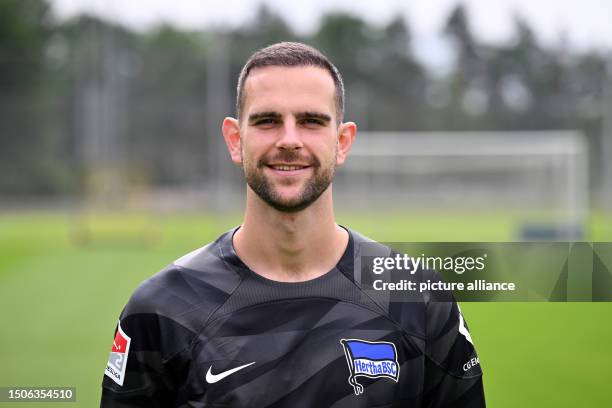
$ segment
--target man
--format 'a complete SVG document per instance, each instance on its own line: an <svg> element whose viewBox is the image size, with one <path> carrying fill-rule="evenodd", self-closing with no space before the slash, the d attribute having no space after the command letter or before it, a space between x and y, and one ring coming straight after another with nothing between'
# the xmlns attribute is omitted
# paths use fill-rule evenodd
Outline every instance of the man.
<svg viewBox="0 0 612 408"><path fill-rule="evenodd" d="M370 240L336 224L334 219L331 184L335 169L345 161L356 135L356 124L343 121L344 88L339 72L321 52L300 43L279 43L258 51L247 61L238 81L237 118L225 118L222 130L232 161L243 168L247 184L246 207L243 225L222 235L216 241L177 260L167 268L143 283L135 292L121 315L103 382L102 407L416 407L484 407L480 366L457 304L430 300L390 302L367 295L356 276L359 248Z"/></svg>

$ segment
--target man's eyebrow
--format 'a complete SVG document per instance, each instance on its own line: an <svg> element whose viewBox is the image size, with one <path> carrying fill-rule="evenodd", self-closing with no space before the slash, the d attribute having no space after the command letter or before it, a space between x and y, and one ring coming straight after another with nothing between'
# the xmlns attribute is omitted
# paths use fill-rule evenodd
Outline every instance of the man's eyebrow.
<svg viewBox="0 0 612 408"><path fill-rule="evenodd" d="M297 114L296 113L296 118L301 119L310 118L314 118L319 119L325 122L330 122L332 118L331 117L331 116L325 113L318 112L312 111L304 111L306 112L301 112Z"/></svg>
<svg viewBox="0 0 612 408"><path fill-rule="evenodd" d="M281 118L281 114L277 112L271 111L265 111L263 112L258 112L250 114L248 118L248 122L251 123L263 118L272 118L277 119Z"/></svg>

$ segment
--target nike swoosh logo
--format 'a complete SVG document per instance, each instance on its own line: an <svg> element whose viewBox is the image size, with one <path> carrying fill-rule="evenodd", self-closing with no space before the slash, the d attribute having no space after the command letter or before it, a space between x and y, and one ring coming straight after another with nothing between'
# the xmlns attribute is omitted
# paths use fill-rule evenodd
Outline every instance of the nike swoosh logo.
<svg viewBox="0 0 612 408"><path fill-rule="evenodd" d="M252 362L217 374L213 374L211 370L212 370L212 364L209 368L206 374L206 382L210 384L215 383L234 373L247 367L255 363L256 362Z"/></svg>

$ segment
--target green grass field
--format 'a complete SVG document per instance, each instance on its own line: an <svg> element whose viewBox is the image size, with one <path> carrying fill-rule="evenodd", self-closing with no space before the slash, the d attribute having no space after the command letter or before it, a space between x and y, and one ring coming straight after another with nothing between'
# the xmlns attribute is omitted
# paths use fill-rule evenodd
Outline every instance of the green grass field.
<svg viewBox="0 0 612 408"><path fill-rule="evenodd" d="M2 325L0 340L1 359L0 386L76 386L78 403L63 404L69 407L93 407L99 405L100 385L117 318L128 297L137 284L181 255L208 242L239 222L239 217L216 218L200 216L33 214L0 214L0 313ZM612 303L463 303L462 309L466 316L482 362L488 405L493 407L609 407L611 399L609 386L612 382ZM380 241L500 241L515 240L520 216L505 214L389 214L379 218L362 214L345 214L337 221ZM612 216L593 216L588 228L590 241L612 241ZM59 407L57 403L18 404L18 406Z"/></svg>

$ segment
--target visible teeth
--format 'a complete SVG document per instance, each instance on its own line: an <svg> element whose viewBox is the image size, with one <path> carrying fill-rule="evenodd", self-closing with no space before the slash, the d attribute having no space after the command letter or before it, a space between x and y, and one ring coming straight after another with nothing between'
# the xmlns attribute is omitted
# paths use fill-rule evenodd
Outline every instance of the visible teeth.
<svg viewBox="0 0 612 408"><path fill-rule="evenodd" d="M298 170L304 168L301 166L296 166L282 165L278 165L273 167L276 170L285 171L289 171Z"/></svg>

